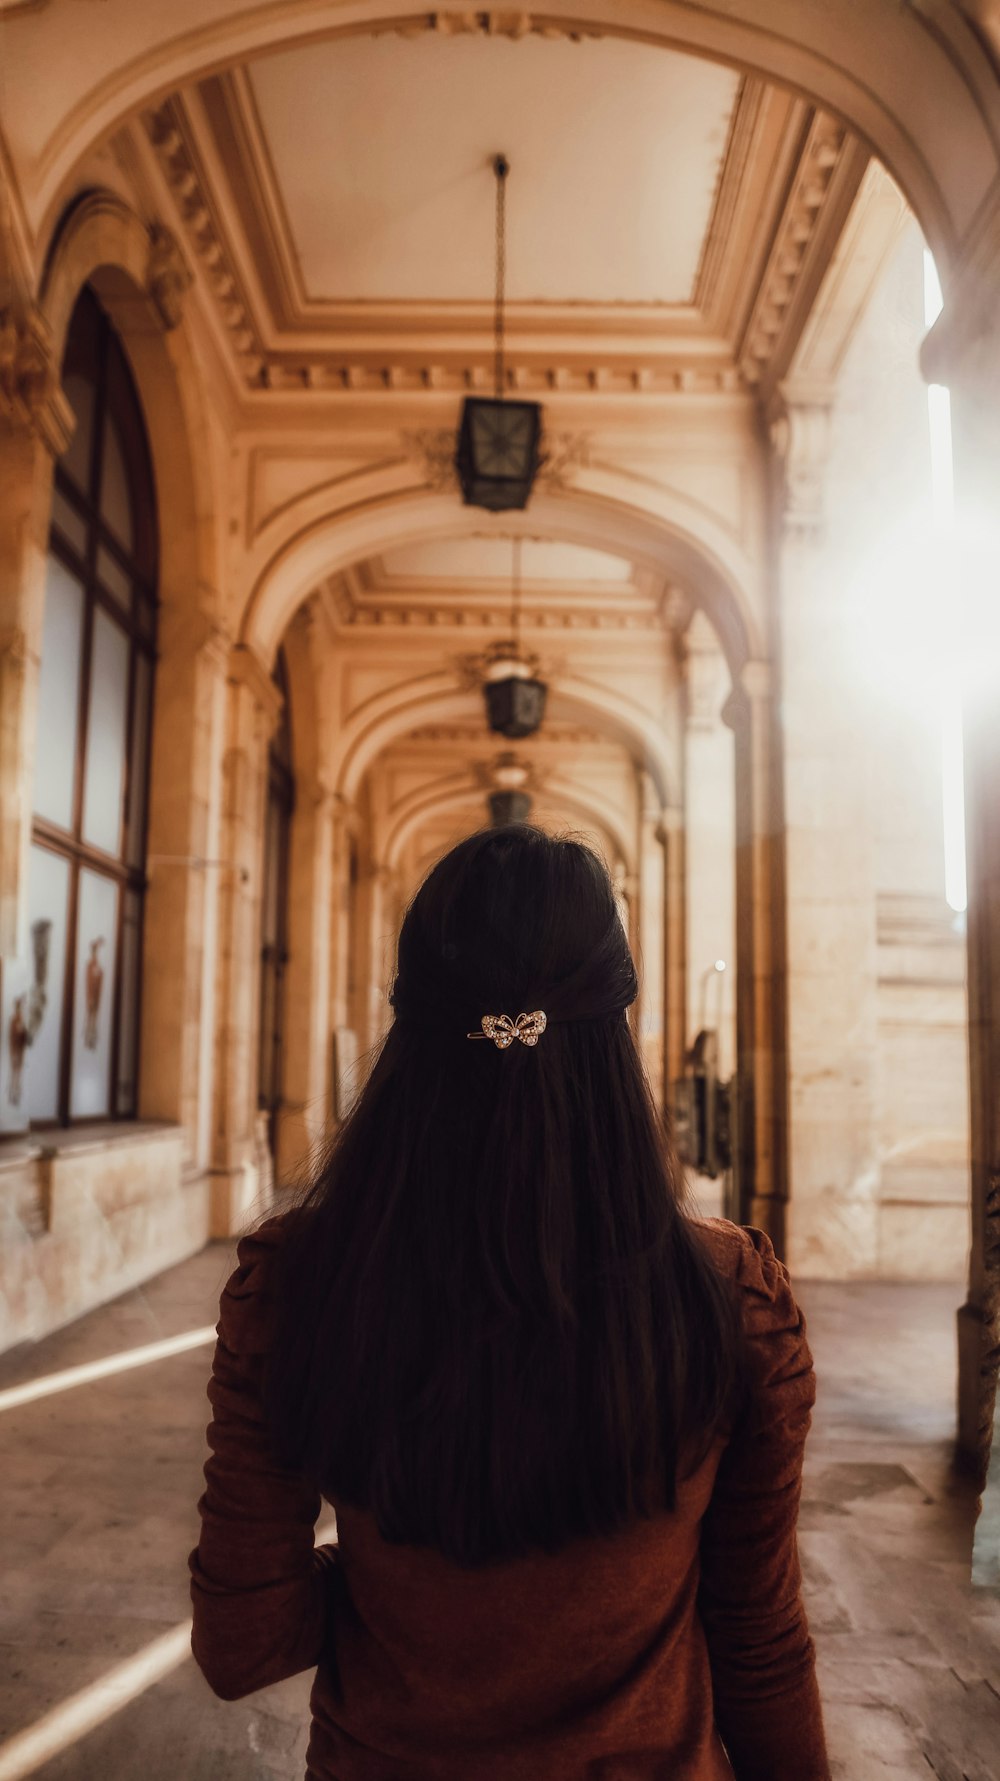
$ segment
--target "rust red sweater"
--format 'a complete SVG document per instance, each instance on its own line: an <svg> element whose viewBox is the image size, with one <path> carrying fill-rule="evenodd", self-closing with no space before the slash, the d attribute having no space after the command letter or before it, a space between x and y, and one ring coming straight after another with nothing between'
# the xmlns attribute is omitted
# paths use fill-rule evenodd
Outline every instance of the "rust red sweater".
<svg viewBox="0 0 1000 1781"><path fill-rule="evenodd" d="M578 1540L555 1556L539 1555L480 1572L463 1570L431 1551L383 1542L369 1514L335 1504L338 1542L313 1545L323 1499L305 1481L278 1464L262 1420L258 1387L269 1327L268 1274L283 1225L278 1217L238 1244L239 1266L224 1289L209 1397L213 1407L199 1547L191 1555L195 1658L215 1693L232 1700L300 1671L315 1669L307 1781L671 1781L830 1781L812 1644L801 1600L796 1531L804 1443L815 1397L815 1378L804 1319L767 1235L717 1218L693 1221L739 1292L752 1360L753 1405L731 1441L716 1443L699 1471L681 1484L677 1508L606 1539Z"/></svg>

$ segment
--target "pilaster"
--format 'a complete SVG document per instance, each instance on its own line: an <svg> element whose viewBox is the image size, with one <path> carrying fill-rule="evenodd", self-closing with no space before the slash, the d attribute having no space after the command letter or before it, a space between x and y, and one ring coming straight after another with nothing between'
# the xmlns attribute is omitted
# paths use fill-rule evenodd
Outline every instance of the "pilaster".
<svg viewBox="0 0 1000 1781"><path fill-rule="evenodd" d="M783 862L780 790L777 766L780 757L771 666L764 660L747 662L722 711L723 719L734 731L736 863L736 1042L737 1046L735 1174L741 1220L767 1231L780 1255L784 1256L788 1180L787 1051L785 1035L785 980Z"/></svg>
<svg viewBox="0 0 1000 1781"><path fill-rule="evenodd" d="M211 1165L215 1058L213 1042L221 888L234 866L222 856L222 766L226 735L230 639L210 615L216 601L206 592L203 604L193 612L180 590L165 589L161 610L151 758L142 1010L141 1117L179 1122L185 1130L185 1165L202 1173Z"/></svg>
<svg viewBox="0 0 1000 1781"><path fill-rule="evenodd" d="M638 919L640 982L638 1038L658 1109L664 1110L668 1101L669 1084L666 1068L666 965L667 961L665 832L660 798L650 773L639 770L639 811L637 845Z"/></svg>
<svg viewBox="0 0 1000 1781"><path fill-rule="evenodd" d="M924 345L922 364L926 375L951 389L956 517L952 549L957 627L962 674L968 899L967 920L968 963L972 1236L967 1297L959 1312L958 1457L983 1490L992 1452L1000 1452L1000 1397L996 1391L1000 1359L1000 799L1000 625L997 589L1000 584L1000 521L996 493L1000 470L1000 348L995 321L1000 275L1000 203L977 243L975 255L958 272L944 311ZM999 1511L981 1515L976 1534L973 1576L985 1582L995 1580L997 1570L996 1529Z"/></svg>
<svg viewBox="0 0 1000 1781"><path fill-rule="evenodd" d="M27 889L34 778L34 745L54 456L66 449L76 423L60 387L50 331L39 310L31 309L18 314L0 312L0 600L0 954L15 955L26 951Z"/></svg>
<svg viewBox="0 0 1000 1781"><path fill-rule="evenodd" d="M841 1278L873 1271L877 1261L880 1175L875 1102L877 1076L876 909L866 727L851 644L857 628L847 591L829 579L824 489L830 427L829 388L784 386L771 423L774 476L774 547L778 656L780 667L782 784L776 790L782 825L787 968L788 1156L789 1193L788 1260L800 1272Z"/></svg>
<svg viewBox="0 0 1000 1781"><path fill-rule="evenodd" d="M228 665L226 742L222 770L223 789L217 987L215 1115L212 1154L212 1229L215 1236L231 1235L243 1227L260 1193L256 1098L259 1007L259 963L263 849L268 744L280 714L281 696L265 666L249 648L241 645L231 652Z"/></svg>

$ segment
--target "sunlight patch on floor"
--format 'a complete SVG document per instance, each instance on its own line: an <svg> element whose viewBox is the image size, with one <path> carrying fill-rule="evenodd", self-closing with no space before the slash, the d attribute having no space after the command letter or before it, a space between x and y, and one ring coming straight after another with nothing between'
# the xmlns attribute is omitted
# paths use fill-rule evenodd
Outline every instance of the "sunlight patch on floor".
<svg viewBox="0 0 1000 1781"><path fill-rule="evenodd" d="M20 1385L0 1390L0 1412L13 1409L47 1396L185 1352L216 1340L216 1326L211 1324L140 1347L127 1350L26 1382Z"/></svg>

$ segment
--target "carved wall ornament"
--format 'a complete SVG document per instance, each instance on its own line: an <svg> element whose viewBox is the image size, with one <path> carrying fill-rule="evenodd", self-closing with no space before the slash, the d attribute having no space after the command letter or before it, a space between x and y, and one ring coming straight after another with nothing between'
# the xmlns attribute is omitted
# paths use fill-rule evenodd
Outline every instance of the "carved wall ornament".
<svg viewBox="0 0 1000 1781"><path fill-rule="evenodd" d="M438 492L458 489L458 479L455 465L456 431L452 428L420 430L402 433L403 442L408 454L414 457L420 465L423 482L431 489Z"/></svg>
<svg viewBox="0 0 1000 1781"><path fill-rule="evenodd" d="M824 488L830 438L830 402L825 400L799 400L782 390L769 413L769 438L781 472L782 519L786 533L819 533L824 523Z"/></svg>
<svg viewBox="0 0 1000 1781"><path fill-rule="evenodd" d="M184 296L193 283L193 274L182 254L175 237L170 230L160 223L155 223L149 231L150 243L146 274L147 290L158 311L166 329L171 330L180 324Z"/></svg>
<svg viewBox="0 0 1000 1781"><path fill-rule="evenodd" d="M600 39L605 34L602 27L550 18L536 18L531 12L520 9L462 9L435 11L412 18L373 27L372 35L392 34L407 37L414 37L429 32L442 36L480 35L506 38L512 41L519 41L534 35L553 40L560 39L575 42Z"/></svg>
<svg viewBox="0 0 1000 1781"><path fill-rule="evenodd" d="M824 112L816 112L786 202L743 338L739 359L740 370L749 385L760 383L770 363L803 276L838 166L844 157L857 149L857 143L842 124Z"/></svg>
<svg viewBox="0 0 1000 1781"><path fill-rule="evenodd" d="M585 432L573 433L558 433L542 432L540 468L536 480L538 486L556 490L566 488L571 481L574 470L586 466L590 461L591 435Z"/></svg>
<svg viewBox="0 0 1000 1781"><path fill-rule="evenodd" d="M67 448L75 426L75 416L60 386L53 354L52 336L47 322L39 310L32 308L19 320L11 310L0 311L0 413L14 426L25 427L38 434L54 455L60 455Z"/></svg>

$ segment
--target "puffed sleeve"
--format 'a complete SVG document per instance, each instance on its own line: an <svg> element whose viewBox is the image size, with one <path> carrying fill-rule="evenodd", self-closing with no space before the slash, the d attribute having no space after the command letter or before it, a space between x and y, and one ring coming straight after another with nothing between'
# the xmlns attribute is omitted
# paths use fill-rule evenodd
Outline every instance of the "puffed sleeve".
<svg viewBox="0 0 1000 1781"><path fill-rule="evenodd" d="M750 1363L747 1405L723 1454L711 1502L702 1524L699 1613L706 1634L712 1673L716 1721L738 1781L829 1781L830 1773L815 1666L815 1653L801 1596L801 1573L796 1536L804 1447L816 1394L815 1373L803 1315L793 1295L788 1272L761 1229L729 1225L731 1240L738 1245L736 1276Z"/></svg>
<svg viewBox="0 0 1000 1781"><path fill-rule="evenodd" d="M189 1559L193 1608L192 1653L214 1692L225 1699L235 1699L318 1664L327 1630L327 1605L338 1555L336 1545L314 1546L314 1528L323 1504L319 1491L279 1462L263 1422L260 1389L272 1308L267 1285L269 1268L282 1234L282 1219L273 1219L237 1245L238 1266L222 1292L217 1342L208 1394L213 1413L207 1434L210 1455L204 1467L206 1487L198 1505L201 1521L200 1541Z"/></svg>

